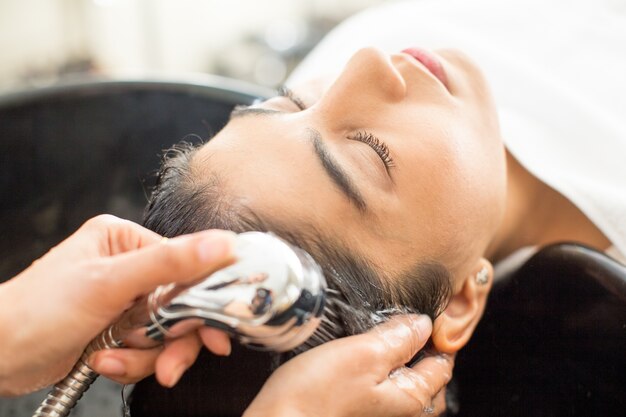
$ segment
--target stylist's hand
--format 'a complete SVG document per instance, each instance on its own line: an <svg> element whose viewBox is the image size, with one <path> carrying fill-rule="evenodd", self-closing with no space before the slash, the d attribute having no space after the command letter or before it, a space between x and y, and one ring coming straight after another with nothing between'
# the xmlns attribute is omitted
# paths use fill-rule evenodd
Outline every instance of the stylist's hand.
<svg viewBox="0 0 626 417"><path fill-rule="evenodd" d="M76 232L12 280L0 285L0 395L18 395L44 387L63 378L80 356L85 346L139 297L150 292L160 285L172 282L188 282L199 279L218 268L232 261L232 233L220 231L208 231L172 239L163 245L161 236L134 223L104 214L88 221ZM162 384L170 386L177 382L181 375L195 360L203 341L215 354L229 354L230 342L224 333L205 328L198 332L168 343L164 346L145 350L123 349L98 352L90 358L92 367L98 372L121 382L135 381L156 371L157 377Z"/></svg>
<svg viewBox="0 0 626 417"><path fill-rule="evenodd" d="M282 416L299 417L403 417L439 414L444 411L444 388L452 375L453 361L448 355L428 356L409 369L404 366L425 344L431 334L431 323L427 316L404 315L395 317L365 334L344 338L321 345L296 357L280 367L269 379L243 417Z"/></svg>

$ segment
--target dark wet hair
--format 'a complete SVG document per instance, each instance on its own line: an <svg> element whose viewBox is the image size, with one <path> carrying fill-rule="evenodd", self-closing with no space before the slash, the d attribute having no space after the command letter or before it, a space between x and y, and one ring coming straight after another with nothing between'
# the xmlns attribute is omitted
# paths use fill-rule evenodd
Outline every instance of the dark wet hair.
<svg viewBox="0 0 626 417"><path fill-rule="evenodd" d="M228 229L239 233L247 231L270 231L311 254L323 269L330 291L323 324L303 349L337 338L363 332L384 318L387 314L399 311L409 311L427 314L433 319L443 310L451 292L450 275L445 267L435 262L417 264L399 276L386 276L385 271L379 271L361 255L345 247L331 236L323 236L306 225L285 225L276 219L262 217L228 193L227 185L215 172L197 166L197 161L192 161L199 147L183 142L165 153L155 186L145 211L144 226L167 237L209 229Z"/></svg>
<svg viewBox="0 0 626 417"><path fill-rule="evenodd" d="M337 338L363 332L395 312L409 311L425 313L434 318L443 310L451 292L451 284L448 270L437 263L420 263L399 276L390 276L384 271L377 270L366 258L339 243L339 239L323 235L304 224L284 225L277 219L260 216L228 192L227 183L217 174L193 161L198 148L183 142L165 153L155 186L145 212L144 225L160 234L168 237L213 228L232 230L236 232L256 231L271 231L311 254L323 269L329 288L329 295L324 312L324 318L314 335L298 350L280 355L269 355L265 352L257 352L234 344L231 356L225 359L203 351L194 365L173 389L164 389L152 376L136 384L131 397L131 413L134 417L221 416L241 416L277 365L295 354L321 343Z"/></svg>

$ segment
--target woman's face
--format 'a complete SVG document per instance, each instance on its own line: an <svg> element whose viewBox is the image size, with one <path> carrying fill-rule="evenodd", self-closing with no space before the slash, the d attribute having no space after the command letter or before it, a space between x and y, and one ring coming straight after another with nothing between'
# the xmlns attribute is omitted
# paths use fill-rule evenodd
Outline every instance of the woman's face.
<svg viewBox="0 0 626 417"><path fill-rule="evenodd" d="M292 88L294 98L279 96L234 114L229 124L197 153L192 163L200 176L214 171L223 179L229 194L261 216L297 230L306 225L364 255L373 265L390 274L401 272L421 261L436 260L448 266L455 275L466 276L484 251L502 218L505 194L505 160L494 105L481 73L466 57L455 51L437 51L425 65L409 54L400 53L389 56L369 47L356 53L338 77L323 78ZM440 62L443 72L438 71L436 61Z"/></svg>

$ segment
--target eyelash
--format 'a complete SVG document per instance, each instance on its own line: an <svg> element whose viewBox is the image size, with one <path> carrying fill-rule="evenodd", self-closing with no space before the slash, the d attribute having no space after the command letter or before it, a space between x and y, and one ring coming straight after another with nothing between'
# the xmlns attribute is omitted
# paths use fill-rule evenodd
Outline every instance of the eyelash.
<svg viewBox="0 0 626 417"><path fill-rule="evenodd" d="M359 141L368 145L376 152L383 161L387 170L395 166L393 159L390 155L389 149L385 143L372 134L364 131L360 131L355 134L351 136L348 136L348 139Z"/></svg>
<svg viewBox="0 0 626 417"><path fill-rule="evenodd" d="M389 149L384 142L372 134L365 131L360 131L355 134L347 137L349 138L347 139L359 141L368 145L377 153L385 165L387 170L395 166L393 159L390 155ZM281 86L278 90L278 95L287 98L297 106L301 111L306 110L307 107L302 100L295 95L292 90L285 86Z"/></svg>

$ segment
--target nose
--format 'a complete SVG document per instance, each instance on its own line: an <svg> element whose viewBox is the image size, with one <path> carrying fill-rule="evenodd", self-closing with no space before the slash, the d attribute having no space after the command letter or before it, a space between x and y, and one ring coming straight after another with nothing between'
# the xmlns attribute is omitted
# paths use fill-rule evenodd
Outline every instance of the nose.
<svg viewBox="0 0 626 417"><path fill-rule="evenodd" d="M393 65L390 56L375 48L365 48L360 50L351 58L342 72L323 97L320 104L327 112L336 116L343 114L348 110L360 110L367 109L371 111L378 105L400 101L406 96L406 83L402 76Z"/></svg>

